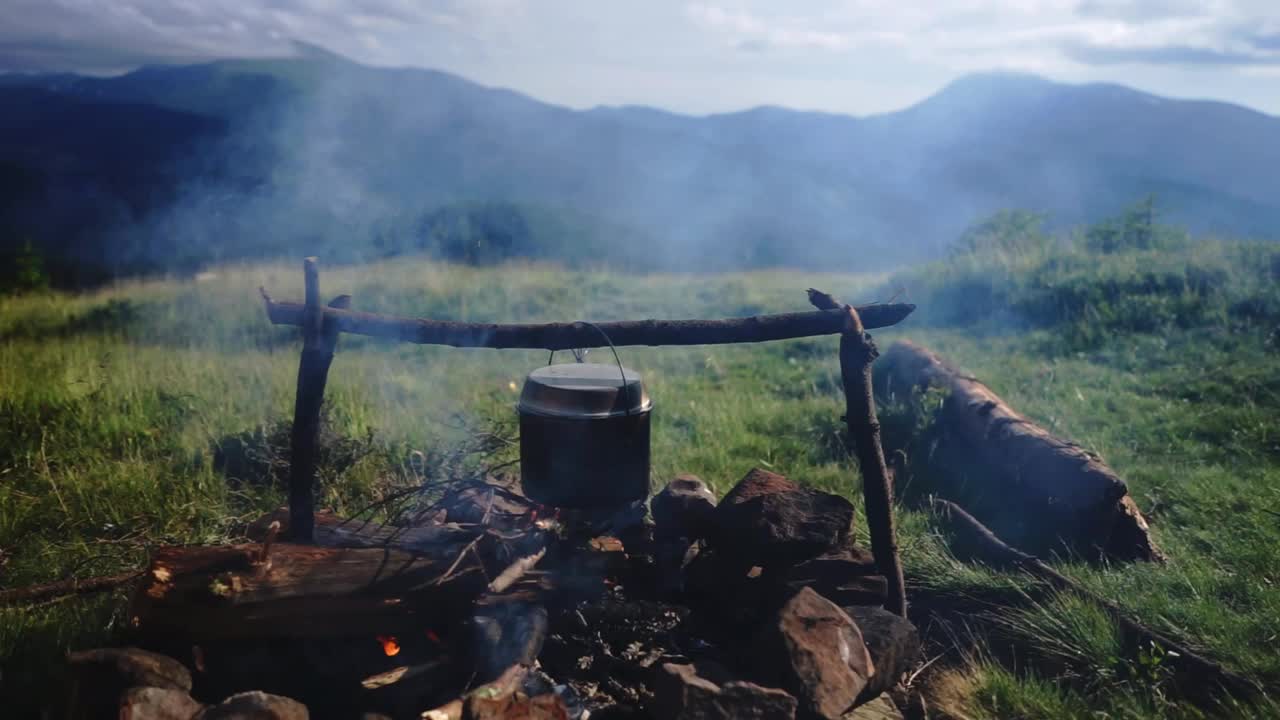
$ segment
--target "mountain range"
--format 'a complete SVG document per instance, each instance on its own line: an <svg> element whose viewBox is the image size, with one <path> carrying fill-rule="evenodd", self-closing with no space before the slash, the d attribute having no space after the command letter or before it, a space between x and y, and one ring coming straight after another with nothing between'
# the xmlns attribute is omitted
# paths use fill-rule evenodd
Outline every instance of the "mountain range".
<svg viewBox="0 0 1280 720"><path fill-rule="evenodd" d="M968 225L1005 207L1044 212L1058 228L1095 221L1153 193L1165 219L1203 234L1280 239L1280 119L1226 103L1166 99L1112 84L1068 85L1018 73L964 76L918 104L896 112L859 117L765 107L725 114L692 117L644 107L565 108L433 70L372 68L314 49L292 58L149 67L115 77L44 74L0 75L0 250L29 242L67 267L89 274L190 268L225 259L312 254L348 261L422 249L465 224L463 246L501 235L518 253L586 264L619 262L635 267L708 268L778 265L872 269L935 256Z"/></svg>

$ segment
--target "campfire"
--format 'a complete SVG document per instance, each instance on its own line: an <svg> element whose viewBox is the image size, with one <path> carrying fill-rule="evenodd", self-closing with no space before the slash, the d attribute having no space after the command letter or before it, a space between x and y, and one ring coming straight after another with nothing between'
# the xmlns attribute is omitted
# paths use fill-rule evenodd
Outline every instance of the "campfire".
<svg viewBox="0 0 1280 720"><path fill-rule="evenodd" d="M141 718L419 718L426 720L641 718L688 720L747 718L766 720L902 717L892 705L867 711L918 665L921 641L907 614L894 526L893 477L885 462L871 386L871 364L879 354L864 328L892 325L911 313L910 305L849 306L810 289L814 312L726 320L507 325L473 324L394 318L349 311L349 295L321 307L315 262L308 260L306 304L265 301L271 322L304 328L291 446L288 505L250 524L244 545L160 548L154 552L129 608L132 647L91 650L70 655L72 716ZM389 525L314 510L317 431L327 374L340 332L467 347L567 349L610 346L614 363L551 363L530 373L520 398L520 474L466 479L421 490L429 499L409 523ZM951 390L938 427L925 438L953 483L930 500L958 555L1033 575L1096 602L1136 645L1167 647L1173 672L1248 695L1249 683L1094 596L1041 561L1059 543L1100 558L1163 560L1123 482L1096 457L1030 423L982 385L918 347L901 342L889 354L890 393L943 384ZM650 495L649 420L655 408L638 373L624 366L614 346L753 342L838 333L848 439L861 475L870 550L854 543L855 509L849 500L757 467L719 499L701 478L681 474ZM1024 509L1020 522L996 526L1033 552L1010 547L981 522L998 517L984 496ZM139 577L135 573L83 585L106 588ZM999 491L969 496L977 477ZM66 589L54 587L15 591L26 598ZM898 451L893 471L908 471Z"/></svg>
<svg viewBox="0 0 1280 720"><path fill-rule="evenodd" d="M263 517L248 530L256 544L221 548L174 548L156 555L130 612L141 650L95 651L114 654L111 668L147 663L165 669L168 693L208 701L299 703L317 717L355 717L372 712L390 717L473 718L697 717L836 718L892 687L915 658L918 642L911 623L883 609L887 585L870 554L851 542L854 508L846 499L800 486L781 476L757 468L718 502L706 484L692 476L677 477L651 499L648 513L571 509L558 512L525 496L518 483L469 481L450 488L418 527L405 528L342 520L326 512L315 515L315 546L278 542L291 531L286 509ZM159 693L134 698L140 713ZM84 668L107 662L83 657Z"/></svg>
<svg viewBox="0 0 1280 720"><path fill-rule="evenodd" d="M89 651L71 656L76 707L88 716L120 708L121 717L548 718L839 718L894 686L917 656L919 640L904 611L887 481L869 387L873 349L862 325L891 325L910 313L911 306L848 307L811 290L817 312L717 321L663 321L535 326L466 325L352 313L348 295L320 307L316 264L306 262L307 303L294 306L265 297L271 321L302 326L304 338L291 447L289 505L247 527L248 545L159 548L144 573L129 610L133 647ZM318 420L328 371L340 332L389 335L411 343L557 349L610 346L613 363L571 362L550 365L530 372L520 399L520 472L517 476L462 480L435 488L413 523L390 526L313 510ZM751 471L720 500L700 478L680 475L650 497L649 418L654 409L639 373L624 366L614 345L744 342L840 333L852 440L860 451L866 488L873 554L853 544L854 506L844 497L812 489L761 468Z"/></svg>

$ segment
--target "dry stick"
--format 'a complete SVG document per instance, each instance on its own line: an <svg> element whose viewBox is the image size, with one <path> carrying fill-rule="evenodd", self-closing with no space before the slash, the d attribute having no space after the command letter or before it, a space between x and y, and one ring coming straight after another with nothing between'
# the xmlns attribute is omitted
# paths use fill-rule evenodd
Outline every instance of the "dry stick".
<svg viewBox="0 0 1280 720"><path fill-rule="evenodd" d="M458 554L456 558L443 575L439 579L436 584L441 584L445 582L449 579L468 553L473 551L484 536L482 533L474 539L463 548ZM478 553L475 558L483 570L483 563Z"/></svg>
<svg viewBox="0 0 1280 720"><path fill-rule="evenodd" d="M292 428L289 490L290 530L293 541L311 544L314 540L314 496L320 415L328 373L335 351L338 332L336 326L326 325L319 299L318 261L315 257L307 257L304 262L306 302L302 324L304 343L298 371L294 420ZM351 297L343 294L332 301L329 307L345 309L350 305Z"/></svg>
<svg viewBox="0 0 1280 720"><path fill-rule="evenodd" d="M978 561L997 569L1021 571L1043 580L1056 589L1074 592L1103 608L1128 636L1147 643L1155 643L1178 656L1168 655L1166 662L1182 670L1186 676L1208 684L1217 683L1236 696L1253 697L1261 692L1259 686L1250 680L1191 650L1181 643L1129 617L1121 607L1087 589L1035 557L1008 545L968 512L953 502L933 497L930 501L936 516L943 522L952 539L952 553L962 559Z"/></svg>
<svg viewBox="0 0 1280 720"><path fill-rule="evenodd" d="M808 292L811 304L822 310L842 308L846 314L846 325L841 335L839 355L846 403L846 420L849 439L854 447L862 476L865 509L872 549L878 569L887 581L886 609L901 616L906 616L905 584L897 542L893 506L893 490L886 465L880 438L880 428L872 395L871 365L879 353L865 329L857 309L840 303L830 295L810 288Z"/></svg>
<svg viewBox="0 0 1280 720"><path fill-rule="evenodd" d="M0 607L24 604L35 604L54 599L114 589L140 577L144 570L134 570L114 575L80 579L72 579L0 591Z"/></svg>
<svg viewBox="0 0 1280 720"><path fill-rule="evenodd" d="M521 686L530 669L519 663L508 668L495 680L472 691L468 696L483 693L493 697L498 697L512 693ZM435 709L426 711L421 714L422 720L461 720L464 712L464 697L449 702Z"/></svg>
<svg viewBox="0 0 1280 720"><path fill-rule="evenodd" d="M505 569L488 586L488 592L498 594L507 590L527 572L533 568L543 557L546 553L545 547L532 555L518 559Z"/></svg>
<svg viewBox="0 0 1280 720"><path fill-rule="evenodd" d="M388 338L404 342L462 347L515 348L557 350L605 346L604 335L616 346L643 345L695 345L757 342L836 334L844 331L846 314L842 309L715 320L646 320L597 323L593 326L582 323L518 324L468 323L397 317L330 308L321 310L325 329L333 327L340 332ZM865 328L893 326L907 317L916 307L911 304L874 304L856 308ZM308 306L294 302L275 301L262 289L268 319L274 324L307 326Z"/></svg>
<svg viewBox="0 0 1280 720"><path fill-rule="evenodd" d="M422 675L444 666L449 662L449 657L436 659L426 663L408 666L402 666L367 677L361 681L362 687L367 690L374 690Z"/></svg>

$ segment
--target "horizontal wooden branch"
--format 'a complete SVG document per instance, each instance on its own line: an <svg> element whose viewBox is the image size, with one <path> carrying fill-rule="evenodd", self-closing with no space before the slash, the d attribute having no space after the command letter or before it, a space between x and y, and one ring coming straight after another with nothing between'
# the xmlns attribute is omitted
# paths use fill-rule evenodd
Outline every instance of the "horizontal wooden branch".
<svg viewBox="0 0 1280 720"><path fill-rule="evenodd" d="M335 328L340 332L393 339L405 342L463 347L558 350L607 346L610 340L614 346L692 345L746 343L838 334L844 329L848 314L843 310L827 310L715 320L651 320L589 323L510 324L472 323L406 318L331 308L322 309L326 329ZM913 304L867 304L856 309L867 329L892 326L902 321L916 308ZM303 326L306 315L305 304L273 300L263 291L267 314L272 324Z"/></svg>
<svg viewBox="0 0 1280 720"><path fill-rule="evenodd" d="M140 577L144 571L140 570L133 570L109 576L104 576L81 579L70 579L43 584L0 591L0 607L25 604L34 604L79 595L114 589L126 584Z"/></svg>

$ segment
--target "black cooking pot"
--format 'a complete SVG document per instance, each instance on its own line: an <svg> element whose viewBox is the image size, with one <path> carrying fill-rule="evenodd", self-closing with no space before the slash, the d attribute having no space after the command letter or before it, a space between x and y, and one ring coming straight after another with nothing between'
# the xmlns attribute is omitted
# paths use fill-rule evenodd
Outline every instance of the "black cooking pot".
<svg viewBox="0 0 1280 720"><path fill-rule="evenodd" d="M573 363L549 365L535 370L526 379L519 404L521 477L524 494L542 504L567 508L608 508L644 500L649 494L650 451L650 415L652 404L637 373L619 365Z"/></svg>

